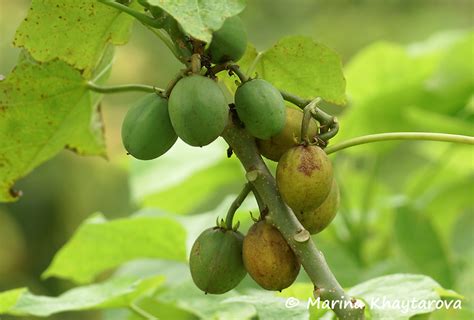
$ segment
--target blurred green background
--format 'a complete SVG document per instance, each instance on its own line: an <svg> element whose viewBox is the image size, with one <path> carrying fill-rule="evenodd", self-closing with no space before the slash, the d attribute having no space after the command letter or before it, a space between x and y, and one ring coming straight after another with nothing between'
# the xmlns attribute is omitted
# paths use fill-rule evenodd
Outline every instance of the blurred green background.
<svg viewBox="0 0 474 320"><path fill-rule="evenodd" d="M339 52L348 69L348 89L350 105L337 111L341 120L341 139L366 133L389 131L432 131L472 134L474 104L472 67L474 56L472 42L462 43L462 31L473 29L474 2L467 0L324 0L253 0L241 15L248 29L250 41L260 50L266 49L283 36L297 34L307 35ZM375 276L399 272L428 274L445 287L457 290L470 300L474 299L474 217L473 194L474 160L472 148L425 142L409 142L365 146L332 156L343 195L340 213L331 227L316 238L342 285L348 287ZM56 252L70 237L79 224L93 212L100 211L110 218L127 216L143 206L156 207L176 214L196 214L215 209L227 196L237 193L245 180L236 161L221 161L225 147L218 143L208 149L192 150L180 143L169 157L145 164L128 158L120 142L120 124L127 109L140 94L120 94L104 98L103 108L109 159L79 157L66 150L18 183L17 187L23 191L23 197L17 203L0 205L0 291L26 285L39 294L56 295L68 288L70 284L54 280L40 281L40 276ZM180 67L166 48L147 30L136 23L130 43L118 49L110 84L143 83L164 87ZM15 30L26 14L30 1L0 0L0 74L6 75L15 64L19 50L11 46ZM403 50L429 59L403 64ZM419 72L428 60L438 64L429 72ZM461 43L449 53L442 50L457 41ZM467 51L471 55L460 55L457 60L455 53ZM445 54L445 62L435 60ZM74 318L71 314L57 319Z"/></svg>

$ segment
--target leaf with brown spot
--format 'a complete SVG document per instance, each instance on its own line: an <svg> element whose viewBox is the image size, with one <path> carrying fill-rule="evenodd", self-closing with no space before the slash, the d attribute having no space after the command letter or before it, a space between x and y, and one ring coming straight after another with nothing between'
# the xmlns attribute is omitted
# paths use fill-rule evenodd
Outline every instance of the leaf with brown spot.
<svg viewBox="0 0 474 320"><path fill-rule="evenodd" d="M133 19L129 16L94 0L33 0L27 17L17 30L14 41L15 46L25 48L36 60L44 62L58 58L81 70L85 70L85 76L90 75L90 71L95 68L108 44L125 44L128 40Z"/></svg>
<svg viewBox="0 0 474 320"><path fill-rule="evenodd" d="M4 81L0 82L0 101L2 101L2 111L0 117L0 201L14 201L18 195L10 192L15 181L24 176L41 164L55 155L66 146L80 154L93 155L105 155L105 147L102 130L102 122L98 109L98 95L88 91L79 71L61 61L54 61L43 63L35 62L29 55L23 54L20 59L18 64L12 72Z"/></svg>

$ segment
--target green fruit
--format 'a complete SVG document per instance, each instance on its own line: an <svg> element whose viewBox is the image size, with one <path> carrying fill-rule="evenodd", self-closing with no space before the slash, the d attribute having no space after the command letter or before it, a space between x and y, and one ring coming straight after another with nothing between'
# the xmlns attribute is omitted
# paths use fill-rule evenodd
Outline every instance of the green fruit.
<svg viewBox="0 0 474 320"><path fill-rule="evenodd" d="M209 78L197 75L193 75L180 80L173 89L169 98L169 111L171 122L178 136L185 142L193 146L204 146L212 142L221 134L228 122L228 106L224 94L217 83Z"/></svg>
<svg viewBox="0 0 474 320"><path fill-rule="evenodd" d="M333 171L331 163L325 152L318 146L299 146L289 149L281 158L277 166L276 177L278 188L284 201L292 208L295 213L299 213L308 212L316 209L321 205L328 195L330 191L333 179Z"/></svg>
<svg viewBox="0 0 474 320"><path fill-rule="evenodd" d="M241 20L238 16L232 16L234 17L227 18L221 28L213 33L212 40L206 52L210 57L212 62L216 64L231 61L237 62L245 53L247 45L247 34L244 26Z"/></svg>
<svg viewBox="0 0 474 320"><path fill-rule="evenodd" d="M249 230L244 239L243 248L243 259L245 267L252 278L263 288L269 290L276 290L280 291L288 287L295 281L300 269L300 264L295 255L279 231L274 227L264 221L260 221L253 225Z"/></svg>
<svg viewBox="0 0 474 320"><path fill-rule="evenodd" d="M204 230L196 240L191 250L189 263L192 278L197 287L206 293L217 294L222 294L236 287L246 275L246 271L243 264L242 255L243 235L239 232L216 227Z"/></svg>
<svg viewBox="0 0 474 320"><path fill-rule="evenodd" d="M254 79L244 83L236 90L235 97L235 104L238 115L244 124L247 130L255 137L261 139L268 139L273 136L280 133L283 129L285 124L285 117L286 109L283 98L278 90L267 81L260 79Z"/></svg>
<svg viewBox="0 0 474 320"><path fill-rule="evenodd" d="M292 147L297 146L301 138L301 126L303 115L303 111L292 108L286 108L286 115L285 124L283 130L279 133L266 140L257 139L257 145L261 154L267 158L274 161L278 161L285 152ZM311 119L311 121L308 130L308 136L311 140L317 135L318 127L315 120Z"/></svg>
<svg viewBox="0 0 474 320"><path fill-rule="evenodd" d="M336 216L340 201L340 194L338 185L335 179L333 179L332 187L331 188L329 194L322 204L315 210L309 212L305 212L301 213L295 212L296 216L303 226L312 234L317 234L328 226L334 218Z"/></svg>
<svg viewBox="0 0 474 320"><path fill-rule="evenodd" d="M148 160L156 158L167 152L177 140L177 136L171 124L168 111L168 105L167 100L155 94L148 94L140 100L127 112L122 125L121 133L123 145L130 155L138 159L144 160Z"/></svg>

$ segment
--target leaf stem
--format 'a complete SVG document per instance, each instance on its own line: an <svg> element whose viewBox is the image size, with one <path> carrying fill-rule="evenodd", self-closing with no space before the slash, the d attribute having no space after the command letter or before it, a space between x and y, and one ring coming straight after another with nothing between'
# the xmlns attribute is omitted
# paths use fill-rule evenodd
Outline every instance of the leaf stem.
<svg viewBox="0 0 474 320"><path fill-rule="evenodd" d="M336 302L330 305L334 307L334 311L340 319L364 319L364 308L350 298L344 291L330 270L323 255L317 248L313 241L297 241L297 236L304 228L291 210L283 201L279 192L274 178L260 156L254 138L247 132L236 124L237 119L232 119L222 135L241 162L248 174L252 176L250 182L266 205L268 209L267 219L279 230L297 256L316 288L320 289L321 299Z"/></svg>
<svg viewBox="0 0 474 320"><path fill-rule="evenodd" d="M280 92L284 100L285 100L292 103L302 109L304 109L311 101L312 100L302 98L298 96L282 90L280 90Z"/></svg>
<svg viewBox="0 0 474 320"><path fill-rule="evenodd" d="M311 114L313 118L317 120L320 124L320 130L319 139L323 140L326 142L337 134L339 130L339 124L337 118L325 112L316 106L311 106ZM302 98L298 96L288 92L280 90L283 99L295 105L304 110L313 100L307 99ZM317 101L319 102L323 100Z"/></svg>
<svg viewBox="0 0 474 320"><path fill-rule="evenodd" d="M156 29L146 24L142 23L142 24L158 37L166 46L172 53L175 57L175 58L184 63L182 55L179 53L171 39L167 36L165 31L161 29Z"/></svg>
<svg viewBox="0 0 474 320"><path fill-rule="evenodd" d="M238 65L234 64L230 65L228 65L228 69L231 70L234 74L238 76L241 82L243 83L249 80L249 79L242 71Z"/></svg>
<svg viewBox="0 0 474 320"><path fill-rule="evenodd" d="M138 91L152 93L162 93L166 90L152 86L140 84L132 84L112 86L101 86L97 85L90 81L86 85L87 89L95 92L107 94L127 92L130 91Z"/></svg>
<svg viewBox="0 0 474 320"><path fill-rule="evenodd" d="M236 212L252 189L250 183L246 183L241 191L237 197L230 206L226 216L226 220L225 221L227 229L230 230L233 228L233 218Z"/></svg>
<svg viewBox="0 0 474 320"><path fill-rule="evenodd" d="M309 144L308 130L310 122L312 118L312 109L322 100L319 98L317 98L313 100L304 108L303 113L303 117L301 127L301 141L307 144Z"/></svg>
<svg viewBox="0 0 474 320"><path fill-rule="evenodd" d="M139 21L147 25L157 28L161 28L163 27L162 23L158 20L151 17L145 14L130 8L117 2L109 0L97 0L100 2L108 6L112 7L130 15Z"/></svg>
<svg viewBox="0 0 474 320"><path fill-rule="evenodd" d="M351 147L363 144L382 141L399 140L418 140L431 141L448 142L468 144L474 145L474 137L460 135L440 133L418 132L393 132L391 133L385 133L368 135L354 138L347 140L325 149L326 153L329 154Z"/></svg>
<svg viewBox="0 0 474 320"><path fill-rule="evenodd" d="M147 320L158 320L158 318L144 310L140 307L134 302L132 302L129 304L129 308L136 314L140 317Z"/></svg>

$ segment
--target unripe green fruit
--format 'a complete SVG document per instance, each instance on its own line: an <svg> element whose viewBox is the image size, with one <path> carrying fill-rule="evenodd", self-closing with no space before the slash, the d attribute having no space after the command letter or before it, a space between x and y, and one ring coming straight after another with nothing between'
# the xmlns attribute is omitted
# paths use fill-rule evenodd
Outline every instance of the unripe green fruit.
<svg viewBox="0 0 474 320"><path fill-rule="evenodd" d="M323 230L329 225L336 215L339 207L340 199L340 194L338 185L335 179L333 179L332 186L328 196L320 206L315 210L308 212L298 213L300 212L295 212L296 216L301 223L310 234L316 234Z"/></svg>
<svg viewBox="0 0 474 320"><path fill-rule="evenodd" d="M246 275L246 271L243 264L242 255L243 235L239 232L216 227L205 230L201 234L196 240L191 250L189 263L192 278L197 287L206 293L217 294L222 294L236 287Z"/></svg>
<svg viewBox="0 0 474 320"><path fill-rule="evenodd" d="M235 94L235 104L238 115L244 124L246 129L255 137L261 139L268 139L273 136L280 133L283 129L285 124L285 117L286 109L283 98L278 90L267 81L260 79L255 79L246 82L239 86Z"/></svg>
<svg viewBox="0 0 474 320"><path fill-rule="evenodd" d="M208 78L197 75L193 75L180 80L173 89L169 98L169 111L171 122L178 136L185 142L192 146L204 146L212 142L221 134L228 122L228 106L224 94L216 82Z"/></svg>
<svg viewBox="0 0 474 320"><path fill-rule="evenodd" d="M299 213L308 212L316 209L321 205L328 195L330 191L333 179L333 171L331 162L324 151L318 146L299 146L289 149L281 158L277 166L276 177L278 188L284 201L292 208L295 213Z"/></svg>
<svg viewBox="0 0 474 320"><path fill-rule="evenodd" d="M221 28L213 33L212 40L206 52L210 57L212 62L216 64L231 61L237 62L245 53L247 45L247 34L244 26L241 20L238 16L232 16L234 17L227 18Z"/></svg>
<svg viewBox="0 0 474 320"><path fill-rule="evenodd" d="M167 100L155 94L148 94L136 103L137 104L130 108L125 117L122 126L121 133L123 145L130 155L138 159L144 160L148 160L156 158L167 152L177 140L177 136L171 124L168 111L168 105Z"/></svg>
<svg viewBox="0 0 474 320"><path fill-rule="evenodd" d="M279 231L274 227L263 220L254 224L249 230L244 239L243 248L243 259L245 267L252 278L263 288L269 290L276 290L280 291L288 287L295 281L300 269L300 264L295 255Z"/></svg>
<svg viewBox="0 0 474 320"><path fill-rule="evenodd" d="M275 161L278 161L285 152L292 147L297 146L301 139L301 127L303 115L303 111L292 108L286 108L286 115L285 124L283 130L279 133L266 140L257 139L257 145L261 154L268 159ZM317 135L318 127L315 120L311 119L308 129L308 136L311 140Z"/></svg>

